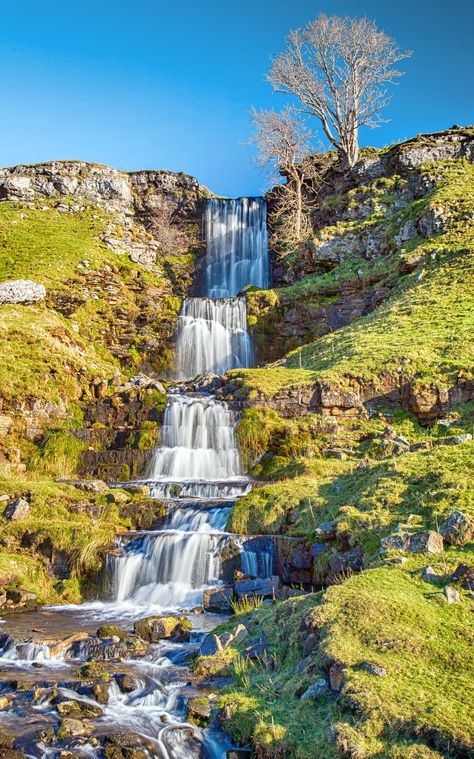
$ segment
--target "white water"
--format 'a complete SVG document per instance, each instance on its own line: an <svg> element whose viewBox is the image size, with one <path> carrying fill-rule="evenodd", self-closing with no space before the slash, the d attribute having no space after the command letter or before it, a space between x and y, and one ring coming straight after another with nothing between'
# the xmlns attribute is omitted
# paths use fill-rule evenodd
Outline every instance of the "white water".
<svg viewBox="0 0 474 759"><path fill-rule="evenodd" d="M184 301L178 321L177 354L177 363L180 379L191 379L203 373L223 374L232 368L245 368L253 365L253 350L251 340L247 330L246 302L244 298L213 300L209 298L188 298Z"/></svg>
<svg viewBox="0 0 474 759"><path fill-rule="evenodd" d="M245 368L253 365L254 358L251 340L247 331L246 300L236 296L248 285L264 288L268 287L268 239L266 221L266 204L262 198L242 198L233 200L212 199L207 202L205 219L206 237L206 256L204 264L204 297L185 299L178 321L177 336L177 371L180 379L191 379L206 372L222 374L233 368Z"/></svg>
<svg viewBox="0 0 474 759"><path fill-rule="evenodd" d="M200 483L232 481L241 476L240 460L235 436L234 417L227 405L210 397L198 397L182 395L170 395L168 404L165 411L162 433L162 443L153 456L147 471L146 479L154 483L169 485L175 483L194 484L198 495Z"/></svg>
<svg viewBox="0 0 474 759"><path fill-rule="evenodd" d="M263 289L268 287L268 241L266 211L266 204L263 198L241 198L228 200L212 199L207 202L205 219L207 248L205 280L207 296L214 298L236 297L246 285L253 285Z"/></svg>

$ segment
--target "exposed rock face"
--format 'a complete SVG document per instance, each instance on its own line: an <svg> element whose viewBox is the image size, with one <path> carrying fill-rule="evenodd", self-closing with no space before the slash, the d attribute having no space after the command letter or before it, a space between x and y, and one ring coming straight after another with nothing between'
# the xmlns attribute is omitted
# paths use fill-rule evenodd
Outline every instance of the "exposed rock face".
<svg viewBox="0 0 474 759"><path fill-rule="evenodd" d="M13 280L0 283L0 305L5 304L28 304L40 301L44 299L46 295L46 290L44 286L31 280Z"/></svg>
<svg viewBox="0 0 474 759"><path fill-rule="evenodd" d="M198 222L201 198L210 194L196 179L185 174L166 171L146 171L126 172L105 166L81 161L53 161L42 164L17 166L0 170L0 200L9 200L30 204L41 198L46 202L70 196L74 197L75 205L65 204L62 210L74 212L86 203L94 205L107 211L141 219L146 226L148 221L153 227L158 210L171 206L173 212L183 220Z"/></svg>

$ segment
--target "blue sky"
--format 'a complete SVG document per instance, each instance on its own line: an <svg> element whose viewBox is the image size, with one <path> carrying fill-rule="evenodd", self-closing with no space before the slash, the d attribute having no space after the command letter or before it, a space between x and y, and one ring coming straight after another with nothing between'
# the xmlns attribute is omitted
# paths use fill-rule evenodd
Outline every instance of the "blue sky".
<svg viewBox="0 0 474 759"><path fill-rule="evenodd" d="M376 0L337 0L318 2L303 0L239 0L235 3L216 0L167 0L79 0L72 4L59 0L18 0L2 4L0 33L1 108L0 131L0 165L74 158L100 162L124 169L163 168L190 173L219 194L234 196L260 193L265 182L253 164L248 111L249 106L278 108L285 103L282 95L274 95L264 78L271 57L283 49L286 33L321 12L372 18L405 49L414 49L413 58L405 63L406 75L393 90L393 102L385 114L392 121L378 130L362 131L362 144L383 145L421 133L474 122L473 53L474 3L464 0L448 3L437 0L399 0L393 4Z"/></svg>

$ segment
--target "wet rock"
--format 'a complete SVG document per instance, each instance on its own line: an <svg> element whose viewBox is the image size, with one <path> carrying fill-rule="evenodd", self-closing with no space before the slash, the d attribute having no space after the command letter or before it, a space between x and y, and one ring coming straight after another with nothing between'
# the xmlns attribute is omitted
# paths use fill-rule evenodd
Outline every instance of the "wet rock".
<svg viewBox="0 0 474 759"><path fill-rule="evenodd" d="M0 711L7 709L11 706L12 702L12 701L9 697L5 696L0 696Z"/></svg>
<svg viewBox="0 0 474 759"><path fill-rule="evenodd" d="M21 498L17 498L9 504L6 508L3 513L4 518L11 521L21 519L27 516L30 510L30 504L25 499Z"/></svg>
<svg viewBox="0 0 474 759"><path fill-rule="evenodd" d="M105 682L98 682L93 685L91 691L94 698L99 704L103 705L108 704L109 698L109 683Z"/></svg>
<svg viewBox="0 0 474 759"><path fill-rule="evenodd" d="M10 749L13 747L15 739L14 736L8 734L3 732L0 732L0 749Z"/></svg>
<svg viewBox="0 0 474 759"><path fill-rule="evenodd" d="M364 671L374 676L383 677L387 675L387 670L379 664L373 662L367 661L361 662L360 668Z"/></svg>
<svg viewBox="0 0 474 759"><path fill-rule="evenodd" d="M440 526L439 531L445 541L451 545L463 546L473 539L474 535L474 523L464 514L460 511L454 510Z"/></svg>
<svg viewBox="0 0 474 759"><path fill-rule="evenodd" d="M44 286L31 280L12 280L0 283L0 305L9 304L31 304L43 300L46 296L46 290Z"/></svg>
<svg viewBox="0 0 474 759"><path fill-rule="evenodd" d="M92 733L93 729L91 725L86 723L79 719L65 717L60 722L57 734L58 739L60 740L79 737L86 736Z"/></svg>
<svg viewBox="0 0 474 759"><path fill-rule="evenodd" d="M205 611L224 612L229 612L232 608L231 604L233 597L233 587L219 587L221 588L205 589L203 596L203 606Z"/></svg>
<svg viewBox="0 0 474 759"><path fill-rule="evenodd" d="M133 495L138 494L136 495L141 495L147 498L150 497L151 491L150 487L148 485L134 484L125 484L121 485L121 489Z"/></svg>
<svg viewBox="0 0 474 759"><path fill-rule="evenodd" d="M314 700L322 696L328 695L330 691L328 683L325 678L319 678L312 684L311 684L301 696L300 700L303 702L309 700Z"/></svg>
<svg viewBox="0 0 474 759"><path fill-rule="evenodd" d="M135 733L128 731L121 731L106 736L105 743L104 752L106 759L146 759L149 755L146 749L145 743L143 738Z"/></svg>
<svg viewBox="0 0 474 759"><path fill-rule="evenodd" d="M454 588L450 586L446 586L443 591L445 597L448 604L456 604L461 602L461 597L459 592Z"/></svg>
<svg viewBox="0 0 474 759"><path fill-rule="evenodd" d="M184 642L188 641L192 627L191 623L185 616L157 616L155 617L149 617L135 622L134 631L138 636L152 643L156 643L163 639L171 639L175 641Z"/></svg>
<svg viewBox="0 0 474 759"><path fill-rule="evenodd" d="M72 647L72 654L77 658L87 659L95 662L104 661L122 661L137 656L141 656L145 654L148 648L146 642L135 636L129 635L126 639L122 640L115 636L104 640L91 637L75 642Z"/></svg>
<svg viewBox="0 0 474 759"><path fill-rule="evenodd" d="M70 700L66 700L56 704L56 710L61 717L70 717L74 719L89 718L96 718L102 715L103 712L101 708L93 704L88 703L84 701Z"/></svg>
<svg viewBox="0 0 474 759"><path fill-rule="evenodd" d="M60 641L51 644L50 647L51 654L54 656L65 656L72 651L73 645L78 641L83 640L89 637L85 631L80 633L76 633Z"/></svg>
<svg viewBox="0 0 474 759"><path fill-rule="evenodd" d="M211 717L212 710L212 706L209 699L205 696L200 698L195 698L188 701L187 708L187 716L189 720L199 725L206 725Z"/></svg>
<svg viewBox="0 0 474 759"><path fill-rule="evenodd" d="M463 588L469 590L474 590L474 565L460 564L451 576L451 581L456 582L460 582Z"/></svg>
<svg viewBox="0 0 474 759"><path fill-rule="evenodd" d="M115 676L115 679L122 693L130 693L138 689L143 685L143 681L138 677L128 673L120 673Z"/></svg>
<svg viewBox="0 0 474 759"><path fill-rule="evenodd" d="M76 675L78 677L85 680L99 680L108 681L111 677L109 672L104 667L102 663L90 661L84 664L77 670Z"/></svg>
<svg viewBox="0 0 474 759"><path fill-rule="evenodd" d="M236 583L234 588L236 595L240 598L247 595L253 595L267 597L272 597L277 595L280 582L278 575L267 578L259 578L248 580L242 580Z"/></svg>
<svg viewBox="0 0 474 759"><path fill-rule="evenodd" d="M130 637L128 633L121 628L115 625L103 625L98 628L96 633L98 637L102 639L106 639L115 637L121 640L125 640Z"/></svg>

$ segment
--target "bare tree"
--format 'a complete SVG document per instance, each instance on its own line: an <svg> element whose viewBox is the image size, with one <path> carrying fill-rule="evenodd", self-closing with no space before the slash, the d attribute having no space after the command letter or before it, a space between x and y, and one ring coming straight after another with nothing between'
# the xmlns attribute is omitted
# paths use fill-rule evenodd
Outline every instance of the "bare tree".
<svg viewBox="0 0 474 759"><path fill-rule="evenodd" d="M294 106L287 106L279 113L272 110L252 111L255 134L251 141L258 147L257 162L269 171L270 184L279 184L284 177L288 181L281 185L275 195L276 200L274 216L278 217L280 226L278 236L280 244L284 238L285 245L299 243L307 230L307 212L309 208L304 193L304 188L309 178L309 170L302 164L303 159L311 154L313 134Z"/></svg>
<svg viewBox="0 0 474 759"><path fill-rule="evenodd" d="M276 91L297 95L301 104L301 110L318 118L329 141L352 167L358 159L358 130L363 125L376 127L383 123L381 112L390 100L385 86L404 74L395 67L397 63L412 54L400 50L393 39L377 29L375 23L365 18L355 19L321 14L303 28L292 31L287 38L288 49L275 58L268 79Z"/></svg>

